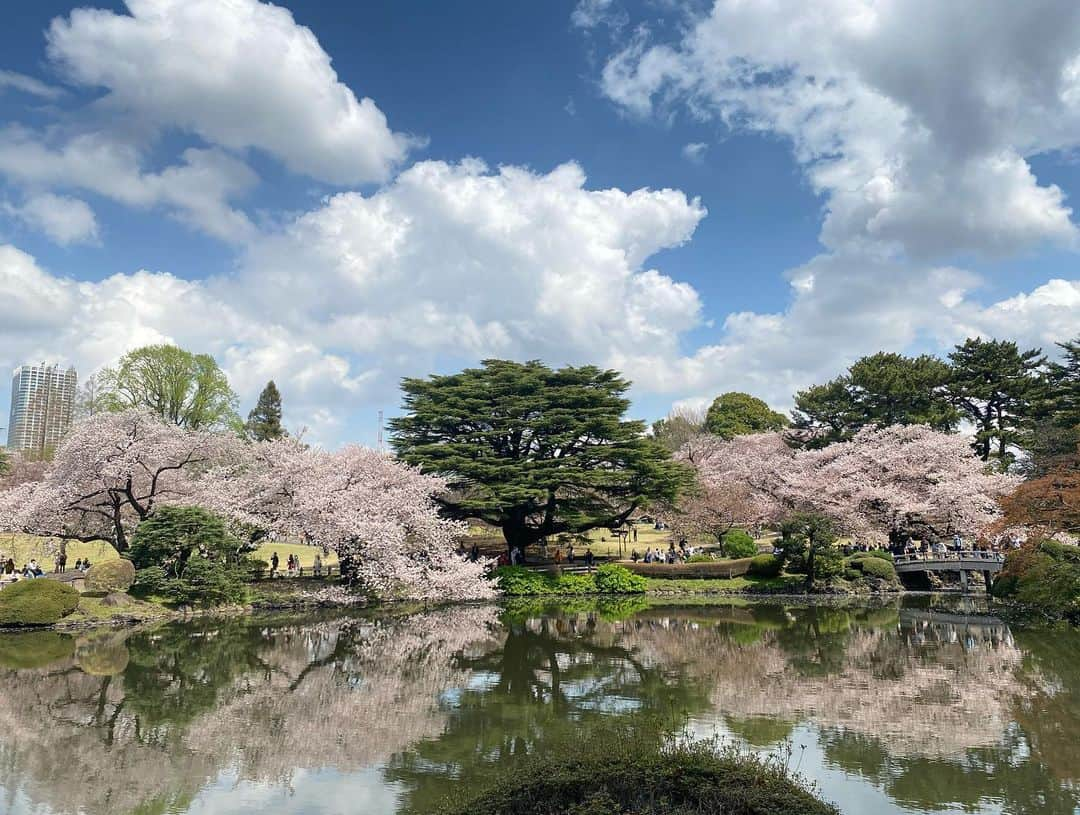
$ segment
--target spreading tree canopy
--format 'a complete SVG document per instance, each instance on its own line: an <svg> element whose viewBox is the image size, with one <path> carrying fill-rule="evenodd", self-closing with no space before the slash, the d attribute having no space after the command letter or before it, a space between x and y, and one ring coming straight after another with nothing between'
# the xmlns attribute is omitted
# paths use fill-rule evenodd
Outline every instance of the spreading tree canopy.
<svg viewBox="0 0 1080 815"><path fill-rule="evenodd" d="M192 430L218 429L239 424L236 412L237 398L223 373L211 355L193 353L172 345L162 344L139 348L123 356L117 366L103 371L100 378L100 403L106 410L117 412L132 409L149 410L167 422Z"/></svg>
<svg viewBox="0 0 1080 815"><path fill-rule="evenodd" d="M850 438L863 427L885 427L895 425L924 425L936 430L948 432L956 428L960 417L945 388L950 380L950 366L943 361L928 355L909 357L894 353L880 352L860 359L851 366L847 374L824 385L814 386L796 395L795 427L805 432L802 436L809 446L821 446Z"/></svg>
<svg viewBox="0 0 1080 815"><path fill-rule="evenodd" d="M271 441L283 438L287 434L281 422L282 415L281 396L274 381L270 380L261 392L255 408L249 413L245 428L249 437L256 441Z"/></svg>
<svg viewBox="0 0 1080 815"><path fill-rule="evenodd" d="M739 435L780 430L788 426L790 422L786 416L771 409L763 400L742 392L728 392L717 397L710 406L705 417L705 430L727 440Z"/></svg>
<svg viewBox="0 0 1080 815"><path fill-rule="evenodd" d="M457 519L476 517L501 528L509 547L527 546L549 535L620 524L646 501L675 499L687 481L687 472L660 444L644 435L644 423L623 418L630 402L624 396L630 384L616 372L591 366L552 369L538 361L522 363L487 359L480 368L403 382L405 415L391 422L393 446L402 460L446 477L452 492L441 499L446 513Z"/></svg>

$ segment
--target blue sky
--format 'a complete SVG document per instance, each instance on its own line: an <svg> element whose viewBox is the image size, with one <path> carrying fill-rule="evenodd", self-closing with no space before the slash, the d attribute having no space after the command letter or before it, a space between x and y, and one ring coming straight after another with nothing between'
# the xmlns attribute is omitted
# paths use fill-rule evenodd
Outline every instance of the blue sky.
<svg viewBox="0 0 1080 815"><path fill-rule="evenodd" d="M748 389L783 409L796 389L836 374L857 356L880 349L942 351L969 333L1008 336L1041 346L1080 333L1080 295L1070 201L1080 180L1074 149L1080 140L1080 14L1066 1L1020 10L1005 2L938 4L829 0L812 10L784 0L747 10L736 3L619 2L319 3L273 7L255 0L103 3L75 15L68 4L11 0L0 30L0 366L45 358L75 363L83 375L143 342L166 340L216 354L248 406L271 375L284 393L287 421L327 444L372 440L376 410L395 410L397 378L459 367L488 355L613 365L635 379L634 414L655 419L681 399L698 403L728 389ZM909 48L911 30L933 32Z"/></svg>

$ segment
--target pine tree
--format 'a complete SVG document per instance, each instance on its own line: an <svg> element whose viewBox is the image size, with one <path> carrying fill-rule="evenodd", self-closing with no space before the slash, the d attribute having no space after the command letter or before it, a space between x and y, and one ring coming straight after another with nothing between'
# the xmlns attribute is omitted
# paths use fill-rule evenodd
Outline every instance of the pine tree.
<svg viewBox="0 0 1080 815"><path fill-rule="evenodd" d="M1015 342L993 340L969 339L948 356L954 368L948 390L954 404L975 427L973 446L978 456L986 462L993 458L1006 470L1015 457L1010 448L1030 446L1030 435L1047 396L1047 384L1042 372L1046 361L1039 349L1021 351Z"/></svg>
<svg viewBox="0 0 1080 815"><path fill-rule="evenodd" d="M246 425L248 436L255 441L270 441L284 438L287 434L281 423L282 412L281 397L275 383L271 379L261 392L256 406L249 414Z"/></svg>

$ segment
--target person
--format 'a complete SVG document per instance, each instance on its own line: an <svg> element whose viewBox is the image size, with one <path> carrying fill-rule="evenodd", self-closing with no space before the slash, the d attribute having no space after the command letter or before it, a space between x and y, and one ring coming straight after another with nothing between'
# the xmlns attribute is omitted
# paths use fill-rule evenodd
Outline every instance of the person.
<svg viewBox="0 0 1080 815"><path fill-rule="evenodd" d="M478 544L474 542L470 550L469 557L470 562L478 562L480 555Z"/></svg>
<svg viewBox="0 0 1080 815"><path fill-rule="evenodd" d="M554 556L554 561L556 565L562 564L563 556L561 548L556 548Z"/></svg>
<svg viewBox="0 0 1080 815"><path fill-rule="evenodd" d="M585 560L587 567L590 572L592 571L595 559L595 558L590 546L585 553Z"/></svg>
<svg viewBox="0 0 1080 815"><path fill-rule="evenodd" d="M575 555L572 543L571 545L568 546L567 555L567 562L571 564L575 562Z"/></svg>
<svg viewBox="0 0 1080 815"><path fill-rule="evenodd" d="M314 575L318 577L322 576L323 567L321 555L317 552L314 559L313 570Z"/></svg>
<svg viewBox="0 0 1080 815"><path fill-rule="evenodd" d="M33 577L38 577L43 576L44 573L36 559L37 558L32 558L28 566L29 571Z"/></svg>
<svg viewBox="0 0 1080 815"><path fill-rule="evenodd" d="M277 573L280 561L278 554L275 550L272 554L270 561L271 568L270 571L270 576L273 577L277 575Z"/></svg>
<svg viewBox="0 0 1080 815"><path fill-rule="evenodd" d="M632 562L637 563L640 557L635 547L635 549L632 550L631 557Z"/></svg>
<svg viewBox="0 0 1080 815"><path fill-rule="evenodd" d="M91 563L88 557L83 560L82 569L83 572L87 571L91 567Z"/></svg>
<svg viewBox="0 0 1080 815"><path fill-rule="evenodd" d="M963 540L959 533L955 533L953 539L953 547L956 551L960 551L963 547Z"/></svg>
<svg viewBox="0 0 1080 815"><path fill-rule="evenodd" d="M633 541L635 544L638 540L638 531L636 525L632 528L632 533Z"/></svg>
<svg viewBox="0 0 1080 815"><path fill-rule="evenodd" d="M66 567L67 557L66 552L61 552L57 559L57 571L60 573L66 573Z"/></svg>
<svg viewBox="0 0 1080 815"><path fill-rule="evenodd" d="M76 560L74 567L76 571L82 571L82 559L80 558Z"/></svg>

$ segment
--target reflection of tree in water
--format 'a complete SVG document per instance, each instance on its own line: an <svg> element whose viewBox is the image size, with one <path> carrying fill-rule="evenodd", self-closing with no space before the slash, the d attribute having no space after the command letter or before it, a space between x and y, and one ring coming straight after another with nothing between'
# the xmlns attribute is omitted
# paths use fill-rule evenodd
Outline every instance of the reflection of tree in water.
<svg viewBox="0 0 1080 815"><path fill-rule="evenodd" d="M405 786L406 812L428 813L457 783L473 788L512 769L516 758L537 752L574 750L575 734L611 716L632 717L655 726L676 726L686 712L704 709L708 703L702 688L682 680L666 666L642 662L633 651L619 643L618 630L593 612L522 620L506 617L505 639L486 653L460 659L459 665L471 672L471 684L446 701L448 716L445 731L437 737L422 741L396 757L387 770L387 778Z"/></svg>
<svg viewBox="0 0 1080 815"><path fill-rule="evenodd" d="M705 724L714 720L755 747L776 744L807 720L822 730L827 760L880 786L903 804L931 809L952 802L970 809L985 800L1004 800L1013 811L1070 811L1062 782L1076 784L1080 717L1080 645L1073 635L1023 633L1013 640L1003 625L958 625L890 607L875 610L734 604L702 607L607 610L565 612L516 610L497 623L493 607L453 608L409 614L394 611L319 621L241 619L162 628L133 636L111 633L75 643L54 634L0 639L0 784L58 812L106 813L179 811L225 770L241 779L288 786L297 767L352 770L380 764L403 789L409 811L426 812L451 783L477 784L491 774L507 771L523 751L575 749L575 734L616 717L676 723L684 713Z"/></svg>
<svg viewBox="0 0 1080 815"><path fill-rule="evenodd" d="M490 609L454 609L393 619L365 618L310 624L267 623L250 618L165 627L129 638L125 660L118 660L117 643L109 638L104 654L84 648L51 649L62 659L38 670L0 671L4 702L0 707L0 783L9 791L22 788L33 802L46 804L57 812L109 813L183 811L200 789L230 769L242 779L288 783L296 767L333 767L346 772L380 762L419 738L439 733L445 720L437 705L442 693L465 682L466 675L453 667L454 657L486 638L495 613ZM88 666L123 665L121 674L96 676L79 669L76 658Z"/></svg>
<svg viewBox="0 0 1080 815"><path fill-rule="evenodd" d="M839 729L824 730L820 735L826 761L834 766L867 779L879 786L897 803L921 811L930 811L959 807L967 811L977 811L988 802L994 802L1006 813L1043 813L1047 815L1071 815L1080 804L1080 794L1070 789L1045 765L1028 752L1026 738L1017 728L1009 728L998 745L967 750L956 756L936 757L893 755L877 738Z"/></svg>

